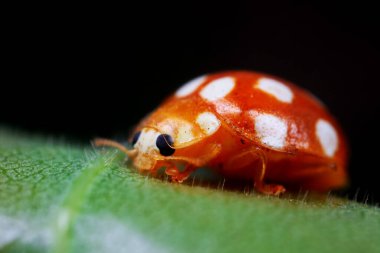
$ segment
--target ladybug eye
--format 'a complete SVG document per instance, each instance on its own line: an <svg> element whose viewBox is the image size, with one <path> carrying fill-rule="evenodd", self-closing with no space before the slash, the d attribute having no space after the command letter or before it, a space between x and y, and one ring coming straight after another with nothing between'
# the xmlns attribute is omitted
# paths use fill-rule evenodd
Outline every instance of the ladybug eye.
<svg viewBox="0 0 380 253"><path fill-rule="evenodd" d="M135 133L132 140L132 145L135 145L137 142L141 134L141 131L140 131L136 133Z"/></svg>
<svg viewBox="0 0 380 253"><path fill-rule="evenodd" d="M173 143L173 139L170 135L166 134L161 134L157 137L156 144L156 145L159 150L161 155L165 156L169 156L173 154L175 151L175 150L172 146L174 142Z"/></svg>

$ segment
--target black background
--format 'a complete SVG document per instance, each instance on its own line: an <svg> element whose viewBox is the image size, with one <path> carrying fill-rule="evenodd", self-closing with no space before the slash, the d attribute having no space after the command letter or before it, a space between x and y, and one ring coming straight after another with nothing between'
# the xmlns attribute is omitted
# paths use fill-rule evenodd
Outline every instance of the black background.
<svg viewBox="0 0 380 253"><path fill-rule="evenodd" d="M347 194L353 198L357 192L361 202L368 196L370 203L380 202L378 145L380 141L377 120L379 113L379 38L379 16L375 6L364 2L345 3L290 1L248 1L244 2L230 1L230 3L154 3L144 2L122 6L106 6L93 4L86 6L17 6L3 23L2 42L1 123L25 130L75 138L87 143L94 136L112 136L129 133L131 127L156 106L168 95L186 81L201 74L224 70L237 69L255 70L280 76L310 90L326 104L341 123L347 135L351 147L350 170L352 184Z"/></svg>

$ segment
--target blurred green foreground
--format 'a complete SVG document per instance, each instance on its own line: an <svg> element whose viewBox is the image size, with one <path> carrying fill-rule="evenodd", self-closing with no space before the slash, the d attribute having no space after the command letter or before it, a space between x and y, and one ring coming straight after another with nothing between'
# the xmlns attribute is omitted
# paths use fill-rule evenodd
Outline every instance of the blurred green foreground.
<svg viewBox="0 0 380 253"><path fill-rule="evenodd" d="M68 144L52 139L29 136L2 129L0 133L0 252L140 252L286 252L335 252L380 252L380 209L328 196L315 200L307 198L302 194L293 197L287 196L280 198L268 197L251 193L231 192L221 188L212 189L205 187L172 184L164 180L152 179L138 174L124 165L124 156L116 151L102 152L93 150L90 145L83 147Z"/></svg>

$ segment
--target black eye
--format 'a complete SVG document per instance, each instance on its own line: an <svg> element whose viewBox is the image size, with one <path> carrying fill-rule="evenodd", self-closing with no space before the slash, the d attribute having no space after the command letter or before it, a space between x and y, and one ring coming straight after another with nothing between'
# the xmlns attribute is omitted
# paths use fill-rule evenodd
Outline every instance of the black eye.
<svg viewBox="0 0 380 253"><path fill-rule="evenodd" d="M141 134L141 131L140 131L136 133L135 133L132 140L132 145L135 145L137 142Z"/></svg>
<svg viewBox="0 0 380 253"><path fill-rule="evenodd" d="M159 150L161 155L165 156L169 156L171 155L176 151L174 150L176 149L172 148L174 141L173 143L173 139L170 135L166 134L162 134L158 136L156 142L156 146L157 146Z"/></svg>

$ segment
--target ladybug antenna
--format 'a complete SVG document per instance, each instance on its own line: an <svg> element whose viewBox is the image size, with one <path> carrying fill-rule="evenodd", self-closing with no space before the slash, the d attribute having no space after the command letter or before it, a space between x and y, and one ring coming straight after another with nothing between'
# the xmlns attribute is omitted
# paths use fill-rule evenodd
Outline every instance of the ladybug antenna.
<svg viewBox="0 0 380 253"><path fill-rule="evenodd" d="M112 147L116 148L126 154L130 158L136 156L137 152L137 150L135 149L128 150L125 146L115 141L107 139L97 138L92 142L94 146L99 147L104 147L104 146L108 147Z"/></svg>

